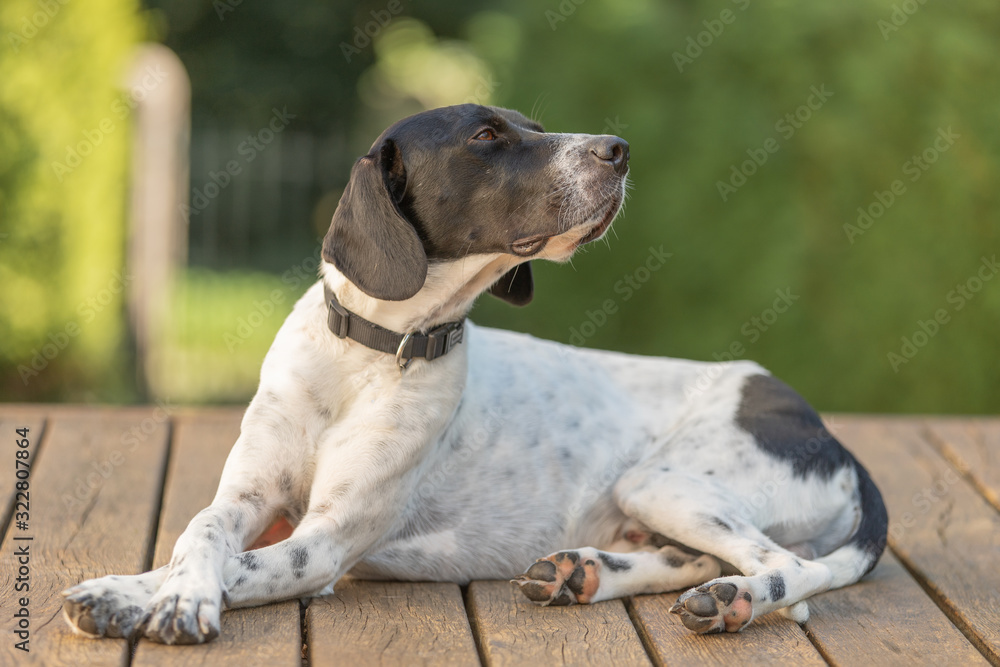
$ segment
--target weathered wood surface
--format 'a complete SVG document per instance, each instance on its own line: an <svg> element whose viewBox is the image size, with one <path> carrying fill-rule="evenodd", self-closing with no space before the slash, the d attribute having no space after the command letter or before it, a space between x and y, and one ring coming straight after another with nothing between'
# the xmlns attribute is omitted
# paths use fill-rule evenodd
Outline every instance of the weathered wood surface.
<svg viewBox="0 0 1000 667"><path fill-rule="evenodd" d="M17 650L8 631L0 648L0 664L35 664L51 666L126 665L130 652L126 640L87 640L73 636L61 617L62 599L59 592L83 580L112 573L137 573L149 563L167 452L168 424L154 420L150 409L93 409L82 415L51 418L32 468L29 531L9 527L0 559L0 615L7 630L19 600L14 588L17 567L15 545L30 545L30 575L29 610L31 622L30 653ZM32 536L31 542L14 542L13 537Z"/></svg>
<svg viewBox="0 0 1000 667"><path fill-rule="evenodd" d="M915 420L872 417L836 420L833 432L845 442L871 473L881 489L890 513L889 543L896 555L975 646L993 662L1000 663L1000 514L927 441L923 427Z"/></svg>
<svg viewBox="0 0 1000 667"><path fill-rule="evenodd" d="M813 597L811 619L803 628L777 615L758 620L739 635L699 637L688 632L667 611L676 595L646 596L579 607L539 608L527 603L508 582L473 582L464 595L456 585L343 581L334 596L310 601L302 628L299 601L224 613L222 637L206 646L166 647L139 640L133 656L125 640L88 640L71 635L61 616L61 590L89 577L137 572L168 562L174 542L191 517L211 501L227 454L238 434L243 409L101 408L82 406L0 405L0 438L9 473L0 476L0 517L7 527L0 554L0 611L7 640L0 648L0 665L293 665L526 664L669 665L735 663L868 665L1000 663L1000 419L833 417L831 428L870 470L890 507L890 549L878 567L861 584ZM14 536L30 536L31 654L14 649L15 580L18 572ZM16 444L13 428L28 426L31 458L29 531L20 531L12 520Z"/></svg>
<svg viewBox="0 0 1000 667"><path fill-rule="evenodd" d="M858 584L817 596L809 600L811 616L807 624L808 632L819 649L833 664L863 667L871 665L984 665L989 664L915 582L891 553L886 553L877 567Z"/></svg>
<svg viewBox="0 0 1000 667"><path fill-rule="evenodd" d="M980 419L941 418L929 420L926 423L929 440L953 466L967 475L979 492L996 508L1000 511L1000 419Z"/></svg>
<svg viewBox="0 0 1000 667"><path fill-rule="evenodd" d="M456 584L438 583L369 582L350 580L338 584L334 595L312 600L306 614L309 641L310 663L313 667L350 665L354 667L428 665L474 666L480 663L463 603L460 589Z"/></svg>
<svg viewBox="0 0 1000 667"><path fill-rule="evenodd" d="M478 637L484 663L490 667L533 664L598 665L650 665L649 660L636 631L621 600L613 600L590 605L563 607L536 607L507 581L477 581L469 585L467 602L470 620Z"/></svg>
<svg viewBox="0 0 1000 667"><path fill-rule="evenodd" d="M153 568L169 563L175 542L192 517L212 502L228 453L239 434L241 412L224 411L194 416L180 413L175 421L171 458L167 473ZM302 648L299 607L297 599L261 608L232 610L223 613L220 638L206 645L196 646L165 646L144 639L139 641L133 662L135 667L170 665L240 666L265 665L272 667L300 665Z"/></svg>

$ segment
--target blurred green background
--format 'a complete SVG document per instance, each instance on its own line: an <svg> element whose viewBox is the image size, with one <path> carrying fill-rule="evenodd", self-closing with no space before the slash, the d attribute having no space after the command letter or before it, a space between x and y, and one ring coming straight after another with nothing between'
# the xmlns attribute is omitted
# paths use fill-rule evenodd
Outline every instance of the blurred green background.
<svg viewBox="0 0 1000 667"><path fill-rule="evenodd" d="M836 4L741 0L536 0L348 3L337 0L254 3L235 0L94 0L87 4L9 0L0 7L0 395L3 400L242 402L251 397L262 358L290 306L315 275L318 245L355 159L390 122L425 108L472 101L518 108L554 131L619 134L631 143L631 195L611 233L564 266L536 265L536 299L522 310L482 296L472 315L475 321L585 346L698 359L723 359L730 351L766 365L823 410L992 414L1000 409L1000 279L994 258L1000 247L1000 9L993 0L925 4L916 0L845 0ZM160 354L166 370L149 388L137 380L124 300L113 282L124 267L130 134L127 120L112 112L131 51L141 41L160 41L177 52L192 84L188 258L174 285ZM53 165L107 117L116 125L71 174ZM234 159L242 168L214 197L204 197L213 175ZM284 130L260 150L245 147L279 113ZM647 265L652 248L671 257ZM85 305L100 295L100 310Z"/></svg>

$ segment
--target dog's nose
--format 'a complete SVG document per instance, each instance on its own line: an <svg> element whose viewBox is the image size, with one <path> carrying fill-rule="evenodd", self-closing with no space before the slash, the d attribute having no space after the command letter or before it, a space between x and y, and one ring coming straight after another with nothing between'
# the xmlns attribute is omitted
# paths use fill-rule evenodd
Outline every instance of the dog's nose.
<svg viewBox="0 0 1000 667"><path fill-rule="evenodd" d="M627 171L629 156L629 144L624 140L615 136L602 136L596 138L591 147L591 152L596 158L614 169L617 174L622 175Z"/></svg>

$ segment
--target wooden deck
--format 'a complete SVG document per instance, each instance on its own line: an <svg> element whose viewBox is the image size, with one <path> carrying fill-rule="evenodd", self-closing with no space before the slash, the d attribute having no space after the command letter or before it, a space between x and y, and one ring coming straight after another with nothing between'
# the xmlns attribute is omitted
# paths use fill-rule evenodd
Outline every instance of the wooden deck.
<svg viewBox="0 0 1000 667"><path fill-rule="evenodd" d="M0 665L287 665L540 664L655 665L780 663L799 665L1000 665L1000 419L898 418L835 415L828 418L831 427L870 470L886 498L891 517L890 546L877 568L860 584L810 599L811 619L804 627L774 615L758 620L739 635L693 636L667 611L676 595L645 596L570 608L535 608L506 582L482 581L470 585L343 582L334 596L314 600L305 608L297 601L224 613L222 636L210 645L171 648L141 640L134 647L124 640L86 640L71 635L62 619L59 591L88 577L142 571L165 563L176 538L191 517L211 500L226 453L236 436L242 411L0 405L0 431L5 461L0 481L3 529ZM17 428L29 428L30 514L25 531L13 517ZM16 649L16 621L20 597L29 597L30 654ZM14 549L29 547L30 592L14 592L20 565Z"/></svg>

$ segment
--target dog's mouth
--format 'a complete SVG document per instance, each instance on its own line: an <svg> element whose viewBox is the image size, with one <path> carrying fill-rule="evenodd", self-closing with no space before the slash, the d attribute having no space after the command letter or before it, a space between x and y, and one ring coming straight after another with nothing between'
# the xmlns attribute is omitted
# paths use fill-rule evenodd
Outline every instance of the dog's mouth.
<svg viewBox="0 0 1000 667"><path fill-rule="evenodd" d="M578 241L577 246L578 247L601 238L611 225L619 210L622 200L621 195L617 194L609 198L609 206L600 221L583 237Z"/></svg>

